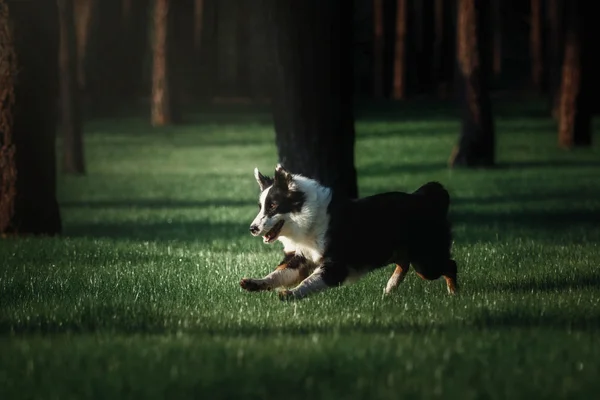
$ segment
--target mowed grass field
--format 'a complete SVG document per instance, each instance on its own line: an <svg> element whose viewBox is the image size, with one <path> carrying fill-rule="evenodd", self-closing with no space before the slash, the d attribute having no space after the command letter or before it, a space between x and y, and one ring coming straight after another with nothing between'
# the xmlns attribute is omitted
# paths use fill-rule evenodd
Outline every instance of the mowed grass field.
<svg viewBox="0 0 600 400"><path fill-rule="evenodd" d="M557 150L555 125L535 103L497 106L498 168L491 170L447 170L446 161L460 128L452 110L427 104L358 113L356 159L361 196L392 190L412 191L428 180L439 180L452 194L451 216L455 232L454 255L459 267L460 296L448 297L443 280L424 282L412 272L394 294L383 299L382 290L394 267L384 268L353 285L331 290L297 303L280 303L275 293L246 293L237 284L242 277L258 277L270 272L281 258L281 244L267 245L247 232L256 213L258 190L252 171L256 165L265 173L272 171L277 161L274 134L265 113L213 113L190 116L188 125L153 130L143 118L90 121L86 126L86 177L59 176L58 191L65 233L61 237L0 240L0 399L54 398L201 398L205 399L324 398L432 398L479 399L532 398L595 398L600 389L600 148ZM355 232L359 235L374 235L378 232Z"/></svg>

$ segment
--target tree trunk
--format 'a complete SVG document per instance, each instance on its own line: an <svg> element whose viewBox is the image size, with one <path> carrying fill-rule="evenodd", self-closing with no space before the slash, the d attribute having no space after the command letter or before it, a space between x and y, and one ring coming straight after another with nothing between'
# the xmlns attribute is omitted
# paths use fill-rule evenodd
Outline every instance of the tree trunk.
<svg viewBox="0 0 600 400"><path fill-rule="evenodd" d="M395 41L394 54L393 91L393 99L404 99L406 95L406 54L407 10L407 0L397 0L396 7L396 25L395 29L396 33Z"/></svg>
<svg viewBox="0 0 600 400"><path fill-rule="evenodd" d="M60 214L56 198L55 138L56 130L56 114L55 107L58 91L58 20L56 3L52 1L42 2L35 7L26 2L0 0L0 99L0 130L2 134L0 154L0 234L56 234L61 232Z"/></svg>
<svg viewBox="0 0 600 400"><path fill-rule="evenodd" d="M493 72L495 76L499 76L502 71L502 24L503 20L502 15L502 0L492 0L493 12L493 56Z"/></svg>
<svg viewBox="0 0 600 400"><path fill-rule="evenodd" d="M355 139L353 101L353 25L352 3L345 0L331 0L324 3L318 0L305 0L301 2L286 2L279 0L265 0L273 19L270 23L276 30L271 36L275 49L275 66L273 108L276 134L276 142L281 163L293 173L299 173L318 180L323 184L333 188L338 194L356 197L358 193L354 157L354 145Z"/></svg>
<svg viewBox="0 0 600 400"><path fill-rule="evenodd" d="M153 15L153 62L152 85L152 97L151 122L153 126L161 126L170 124L172 122L170 105L171 99L167 54L168 38L168 22L169 0L155 0Z"/></svg>
<svg viewBox="0 0 600 400"><path fill-rule="evenodd" d="M485 51L486 35L484 19L488 10L484 9L489 3L483 0L458 0L457 31L457 58L459 70L460 87L463 107L462 126L461 135L458 146L454 150L450 160L450 165L454 167L459 166L469 167L484 166L491 166L495 163L494 156L495 140L493 118L487 83L489 65Z"/></svg>
<svg viewBox="0 0 600 400"><path fill-rule="evenodd" d="M81 106L77 79L75 27L73 13L73 0L58 0L60 32L60 44L59 63L62 123L63 137L63 168L66 173L85 174L82 129Z"/></svg>
<svg viewBox="0 0 600 400"><path fill-rule="evenodd" d="M566 4L566 31L561 93L559 121L559 145L564 148L569 148L575 146L591 146L591 118L589 61L587 53L588 47L586 32L587 14L584 8L587 3L581 0L569 0Z"/></svg>
<svg viewBox="0 0 600 400"><path fill-rule="evenodd" d="M547 9L548 27L548 51L548 62L549 72L548 76L549 82L549 93L551 114L553 118L558 120L560 105L560 90L562 75L562 63L564 47L564 37L563 33L564 25L562 16L564 9L563 0L549 0Z"/></svg>
<svg viewBox="0 0 600 400"><path fill-rule="evenodd" d="M200 51L202 38L202 27L204 7L204 0L194 0L194 47L197 53Z"/></svg>
<svg viewBox="0 0 600 400"><path fill-rule="evenodd" d="M85 90L86 86L85 61L86 57L91 18L94 1L92 0L74 0L74 16L76 35L76 49L77 59L76 63L78 83L80 90Z"/></svg>
<svg viewBox="0 0 600 400"><path fill-rule="evenodd" d="M538 91L542 89L543 79L543 52L542 29L542 7L541 0L531 0L531 10L530 33L530 44L531 66L532 81L534 88Z"/></svg>
<svg viewBox="0 0 600 400"><path fill-rule="evenodd" d="M373 20L374 28L373 57L374 62L373 71L373 93L375 98L382 98L384 93L383 86L384 68L384 25L383 0L373 0L373 14L374 16Z"/></svg>

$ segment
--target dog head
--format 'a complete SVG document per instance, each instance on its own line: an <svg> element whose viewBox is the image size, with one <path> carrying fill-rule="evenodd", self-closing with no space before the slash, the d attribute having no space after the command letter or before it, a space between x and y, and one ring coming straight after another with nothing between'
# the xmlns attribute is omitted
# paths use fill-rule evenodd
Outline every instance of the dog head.
<svg viewBox="0 0 600 400"><path fill-rule="evenodd" d="M262 175L256 168L253 173L261 191L258 204L259 208L258 214L250 226L250 231L253 236L263 236L264 243L272 243L280 236L285 236L290 227L285 224L291 225L293 215L301 212L305 199L305 194L295 185L294 176L284 169L281 165L277 165L273 178Z"/></svg>

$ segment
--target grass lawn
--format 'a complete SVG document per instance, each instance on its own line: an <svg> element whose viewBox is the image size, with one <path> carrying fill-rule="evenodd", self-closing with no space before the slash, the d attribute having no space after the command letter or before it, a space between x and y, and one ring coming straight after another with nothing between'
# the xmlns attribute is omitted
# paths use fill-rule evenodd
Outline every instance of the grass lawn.
<svg viewBox="0 0 600 400"><path fill-rule="evenodd" d="M460 125L448 109L432 107L358 113L356 155L361 196L389 190L413 190L428 180L440 180L452 194L451 216L455 227L454 255L459 267L460 296L447 297L444 281L424 282L412 272L392 296L382 299L382 290L394 266L375 272L359 283L322 293L298 303L280 303L274 293L245 293L237 285L241 277L258 277L271 271L282 256L280 244L268 246L247 232L255 213L258 189L251 172L255 166L270 172L277 162L272 130L264 115L198 114L189 125L153 131L142 118L89 122L86 137L87 177L59 177L58 187L64 230L62 238L0 240L0 395L1 399L98 397L105 398L377 398L594 398L600 390L600 147L558 151L555 126L534 103L497 108L498 166L495 170L449 171L445 165ZM596 124L595 144L600 141Z"/></svg>

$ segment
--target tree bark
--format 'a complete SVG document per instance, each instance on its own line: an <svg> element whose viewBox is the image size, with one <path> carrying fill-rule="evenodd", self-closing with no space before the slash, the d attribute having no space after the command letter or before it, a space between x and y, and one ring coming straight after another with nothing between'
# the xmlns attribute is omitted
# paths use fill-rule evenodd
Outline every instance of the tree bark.
<svg viewBox="0 0 600 400"><path fill-rule="evenodd" d="M168 49L168 24L169 0L155 0L153 15L153 62L152 85L152 97L151 122L153 126L163 126L172 123L171 112L171 94L170 87L167 55Z"/></svg>
<svg viewBox="0 0 600 400"><path fill-rule="evenodd" d="M331 0L324 3L318 0L305 0L301 2L285 2L278 0L265 0L273 19L270 24L277 30L271 36L274 47L275 68L273 106L277 145L280 161L291 173L299 173L318 180L323 184L333 188L339 194L355 198L358 194L354 156L355 131L354 126L353 95L353 25L352 3L345 0Z"/></svg>
<svg viewBox="0 0 600 400"><path fill-rule="evenodd" d="M375 98L382 98L384 95L383 85L384 69L384 25L383 0L373 0L373 22L374 26L373 47L373 58L374 62L373 71L373 93Z"/></svg>
<svg viewBox="0 0 600 400"><path fill-rule="evenodd" d="M542 7L541 0L531 0L530 40L531 71L532 82L534 87L538 91L542 89L543 81L543 52L542 29Z"/></svg>
<svg viewBox="0 0 600 400"><path fill-rule="evenodd" d="M487 80L490 66L486 57L485 47L486 35L484 19L488 10L484 9L489 3L484 0L458 0L457 43L457 57L463 110L461 134L458 145L454 150L450 160L450 166L454 167L461 166L465 167L492 166L495 161L495 136L491 104L488 91Z"/></svg>
<svg viewBox="0 0 600 400"><path fill-rule="evenodd" d="M587 11L584 7L589 4L581 0L569 0L566 4L566 32L561 91L559 122L559 146L566 148L577 146L591 146L591 125L590 80L589 61L587 57L588 45L586 35Z"/></svg>
<svg viewBox="0 0 600 400"><path fill-rule="evenodd" d="M85 60L86 58L88 41L92 11L94 4L94 0L74 0L74 16L76 36L76 49L77 59L76 63L78 83L80 90L85 90L86 86Z"/></svg>
<svg viewBox="0 0 600 400"><path fill-rule="evenodd" d="M58 92L58 24L57 5L54 1L42 2L35 7L26 2L0 0L0 105L0 130L2 134L0 156L0 234L56 234L61 232L60 214L56 198L55 138L56 130L56 118L55 103Z"/></svg>
<svg viewBox="0 0 600 400"><path fill-rule="evenodd" d="M60 44L59 63L61 104L63 139L63 168L66 173L85 174L82 130L81 106L77 79L76 52L76 41L73 11L73 0L58 0L60 35Z"/></svg>
<svg viewBox="0 0 600 400"><path fill-rule="evenodd" d="M397 0L395 36L394 59L393 86L393 99L404 99L406 95L406 52L407 14L407 0Z"/></svg>

